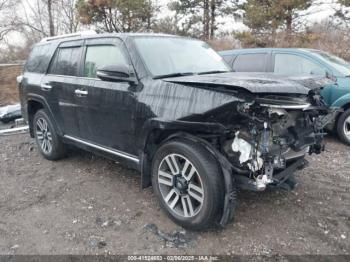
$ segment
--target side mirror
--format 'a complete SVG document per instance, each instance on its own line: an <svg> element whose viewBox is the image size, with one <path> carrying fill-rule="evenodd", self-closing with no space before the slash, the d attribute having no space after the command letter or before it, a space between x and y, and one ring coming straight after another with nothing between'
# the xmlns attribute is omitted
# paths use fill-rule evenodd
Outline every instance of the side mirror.
<svg viewBox="0 0 350 262"><path fill-rule="evenodd" d="M97 77L104 81L121 82L125 82L134 83L134 85L137 81L135 77L132 74L128 66L122 65L108 65L97 69Z"/></svg>

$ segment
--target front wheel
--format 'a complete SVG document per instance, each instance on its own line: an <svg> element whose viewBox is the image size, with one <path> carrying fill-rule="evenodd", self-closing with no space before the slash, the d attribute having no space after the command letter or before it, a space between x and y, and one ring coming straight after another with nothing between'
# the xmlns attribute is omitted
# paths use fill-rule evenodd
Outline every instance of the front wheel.
<svg viewBox="0 0 350 262"><path fill-rule="evenodd" d="M348 109L340 115L340 116L337 123L337 131L338 135L342 142L346 143L346 144L350 145L350 109Z"/></svg>
<svg viewBox="0 0 350 262"><path fill-rule="evenodd" d="M217 163L213 156L204 148L200 145L195 143L179 140L175 140L165 144L158 149L153 159L152 170L152 183L154 191L160 201L161 206L172 220L183 227L194 230L202 230L214 226L219 219L222 212L224 197L224 188L222 176Z"/></svg>

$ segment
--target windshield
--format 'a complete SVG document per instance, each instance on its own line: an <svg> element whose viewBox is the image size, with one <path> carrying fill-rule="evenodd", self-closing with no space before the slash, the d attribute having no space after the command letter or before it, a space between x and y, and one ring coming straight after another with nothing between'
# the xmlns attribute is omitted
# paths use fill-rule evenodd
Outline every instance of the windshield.
<svg viewBox="0 0 350 262"><path fill-rule="evenodd" d="M181 75L216 72L226 72L231 71L228 65L224 62L223 58L219 55L207 44L201 41L189 39L173 37L135 37L135 43L137 48L148 69L153 76Z"/></svg>
<svg viewBox="0 0 350 262"><path fill-rule="evenodd" d="M338 71L342 73L342 74L346 76L350 76L350 64L344 60L338 57L325 52L319 51L315 51L313 52L322 57L324 61L325 59L329 65L330 65Z"/></svg>

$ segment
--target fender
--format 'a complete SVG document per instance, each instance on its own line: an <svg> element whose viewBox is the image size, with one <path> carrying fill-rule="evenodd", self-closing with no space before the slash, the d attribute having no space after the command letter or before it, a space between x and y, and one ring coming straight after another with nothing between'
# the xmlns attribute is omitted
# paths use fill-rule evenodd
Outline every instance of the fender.
<svg viewBox="0 0 350 262"><path fill-rule="evenodd" d="M48 103L44 97L40 95L32 93L28 93L27 96L27 113L29 117L28 106L28 102L33 101L34 101L38 102L43 105L44 108L49 115L50 119L52 119L55 126L55 128L59 136L63 136L63 133L56 120ZM33 138L33 127L30 118L28 117L29 126L30 130L30 134Z"/></svg>
<svg viewBox="0 0 350 262"><path fill-rule="evenodd" d="M332 103L331 107L337 107L342 108L347 105L350 105L350 93L348 93L342 96Z"/></svg>
<svg viewBox="0 0 350 262"><path fill-rule="evenodd" d="M159 146L161 144L173 134L180 132L194 133L194 132L198 133L216 135L214 134L221 135L226 132L227 129L221 124L217 123L199 122L192 122L176 120L174 121L168 121L163 119L154 118L147 120L142 129L139 142L139 148L142 148L139 152L140 162L139 168L141 172L141 188L145 188L151 185L151 164L153 155L156 150Z"/></svg>
<svg viewBox="0 0 350 262"><path fill-rule="evenodd" d="M222 134L226 132L226 127L219 123L202 122L182 121L180 120L170 121L158 118L153 118L147 120L143 126L141 136L140 144L140 148L145 151L149 142L150 136L155 130L174 132L175 131L186 131L190 133L197 132L195 133L214 134Z"/></svg>

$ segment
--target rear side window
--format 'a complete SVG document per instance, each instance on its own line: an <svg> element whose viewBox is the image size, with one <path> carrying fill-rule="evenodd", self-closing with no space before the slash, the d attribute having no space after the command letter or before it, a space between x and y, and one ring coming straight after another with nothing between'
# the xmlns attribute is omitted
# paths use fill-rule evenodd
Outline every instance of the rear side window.
<svg viewBox="0 0 350 262"><path fill-rule="evenodd" d="M127 61L121 48L121 47L113 45L97 45L93 46L87 46L85 60L84 77L96 78L96 73L98 69L104 66L113 65L127 65Z"/></svg>
<svg viewBox="0 0 350 262"><path fill-rule="evenodd" d="M74 76L78 76L79 63L81 55L82 47L78 46L79 47L67 47L59 48L56 53L49 72L51 74L61 75Z"/></svg>
<svg viewBox="0 0 350 262"><path fill-rule="evenodd" d="M237 72L264 72L266 71L266 67L267 53L259 53L255 54L246 54L238 55L233 64L233 70Z"/></svg>
<svg viewBox="0 0 350 262"><path fill-rule="evenodd" d="M52 51L50 42L47 44L40 45L34 46L34 47L31 52L25 65L24 71L36 73L45 73L50 62L51 54Z"/></svg>

